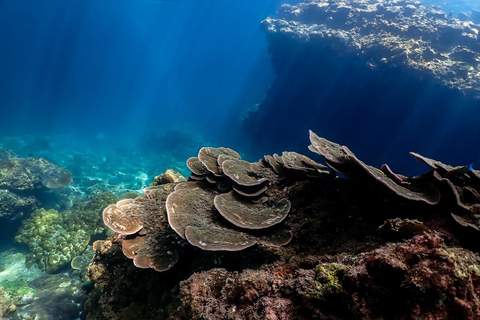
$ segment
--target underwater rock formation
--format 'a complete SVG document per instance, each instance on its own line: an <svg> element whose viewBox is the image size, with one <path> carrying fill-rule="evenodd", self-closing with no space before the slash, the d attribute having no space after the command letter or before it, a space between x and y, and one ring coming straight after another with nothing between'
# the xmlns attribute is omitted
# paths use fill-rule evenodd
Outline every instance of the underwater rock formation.
<svg viewBox="0 0 480 320"><path fill-rule="evenodd" d="M301 3L297 5L283 5L278 13L281 19L266 18L263 23L268 32L281 34L290 38L298 37L305 41L322 42L330 47L337 46L370 59L370 68L396 65L413 70L437 80L445 86L478 96L480 75L477 68L480 56L480 45L478 41L480 26L470 21L463 21L447 17L447 14L433 7L425 7L418 2L405 0L363 1L348 1L343 0L333 1L318 0Z"/></svg>
<svg viewBox="0 0 480 320"><path fill-rule="evenodd" d="M285 4L279 9L277 18L268 18L261 22L269 43L269 49L276 78L264 101L244 119L245 130L263 152L286 148L303 151L303 146L299 143L306 127L363 152L365 160L376 165L385 162L403 170L409 168L397 159L410 150L435 150L434 157L451 159L459 162L472 156L457 143L458 136L464 138L467 145L480 139L476 126L480 120L480 74L479 70L480 52L479 32L480 25L450 17L436 8L423 6L419 2L407 0L376 0L372 1L334 0L312 0L293 5ZM383 152L373 154L374 148ZM479 157L467 160L477 162ZM451 126L450 121L461 124Z"/></svg>
<svg viewBox="0 0 480 320"><path fill-rule="evenodd" d="M58 320L84 318L83 311L83 304L86 299L86 293L82 288L81 280L77 271L72 271L67 274L63 273L52 275L46 274L34 266L28 268L25 263L25 255L17 251L17 249L10 249L0 254L0 317L3 319L21 319L25 320L32 319Z"/></svg>
<svg viewBox="0 0 480 320"><path fill-rule="evenodd" d="M234 272L223 269L214 269L195 274L181 283L180 293L182 304L186 319L323 319L331 318L348 319L390 319L394 318L413 319L477 319L480 315L480 287L480 257L464 249L447 247L440 236L431 233L418 236L406 243L385 246L365 254L330 257L326 256L306 259L298 258L288 263L280 263L262 266L259 270L246 269L241 272Z"/></svg>
<svg viewBox="0 0 480 320"><path fill-rule="evenodd" d="M0 210L1 214L4 218L15 219L16 216L22 216L26 213L32 212L39 206L40 202L33 196L21 196L8 190L3 189L2 191L0 188Z"/></svg>
<svg viewBox="0 0 480 320"><path fill-rule="evenodd" d="M59 274L45 277L41 277L30 282L32 288L32 292L24 300L19 306L17 310L18 318L23 319L39 319L58 320L84 318L83 304L85 300L86 293L82 288L82 284L78 274L65 275L67 274Z"/></svg>
<svg viewBox="0 0 480 320"><path fill-rule="evenodd" d="M12 152L0 148L0 219L14 219L18 216L22 217L29 214L39 207L41 203L37 198L40 189L57 189L70 184L72 181L72 177L69 171L58 166L42 158L19 158Z"/></svg>
<svg viewBox="0 0 480 320"><path fill-rule="evenodd" d="M82 201L75 203L72 208L60 213L54 209L46 210L42 208L35 211L28 219L24 220L15 240L17 242L26 244L29 248L30 252L26 257L26 261L27 265L37 264L40 269L49 273L53 273L71 262L73 258L80 255L86 248L93 236L104 233L106 229L102 222L100 212L108 205L115 202L118 199L111 193L101 193L103 194L93 195Z"/></svg>
<svg viewBox="0 0 480 320"><path fill-rule="evenodd" d="M144 196L118 202L104 210L104 221L117 233L113 238L94 243L95 255L87 275L93 283L86 305L88 319L151 319L155 318L188 319L293 319L329 318L356 319L400 318L409 319L475 319L479 317L480 262L478 241L480 222L477 208L480 204L479 172L468 166L453 167L417 154L412 155L430 166L431 171L420 176L410 177L395 173L386 166L379 169L365 164L348 148L322 138L310 132L311 150L324 158L327 167L299 153L287 152L268 156L254 163L247 162L226 148L202 148L198 157L187 159L192 175L188 182L168 183L147 188ZM272 247L272 240L261 241L262 237L270 234L270 229L289 235ZM271 217L271 212L286 205L288 199L288 215L281 209ZM259 229L265 219L273 224ZM239 234L245 237L245 242L236 242ZM257 204L263 206L262 210L250 210ZM130 220L134 228L127 227Z"/></svg>

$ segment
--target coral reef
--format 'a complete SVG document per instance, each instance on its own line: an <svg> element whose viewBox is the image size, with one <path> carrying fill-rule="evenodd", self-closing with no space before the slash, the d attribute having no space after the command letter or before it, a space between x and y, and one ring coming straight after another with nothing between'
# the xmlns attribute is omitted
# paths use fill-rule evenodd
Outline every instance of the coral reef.
<svg viewBox="0 0 480 320"><path fill-rule="evenodd" d="M48 210L42 209L37 210L27 219L22 222L22 226L15 238L16 241L28 245L30 252L27 256L27 263L30 264L36 263L40 269L44 270L49 273L54 272L66 265L76 256L80 255L85 249L93 236L103 233L106 229L102 222L100 211L111 203L116 202L116 197L111 193L102 193L97 195L76 203L69 209L61 213L53 209Z"/></svg>
<svg viewBox="0 0 480 320"><path fill-rule="evenodd" d="M141 268L152 268L158 271L165 271L172 267L178 260L177 247L178 247L175 234L168 226L165 206L166 196L174 190L174 184L166 184L150 187L145 189L146 195L133 199L120 200L117 204L108 206L103 212L103 219L105 223L110 229L123 235L121 241L124 255L133 260L134 265Z"/></svg>
<svg viewBox="0 0 480 320"><path fill-rule="evenodd" d="M17 156L12 152L0 148L0 218L15 219L29 214L42 204L38 198L41 189L57 189L70 184L72 181L72 177L69 171L58 166L50 162L43 158L21 158Z"/></svg>
<svg viewBox="0 0 480 320"><path fill-rule="evenodd" d="M402 318L407 319L476 319L480 317L479 274L480 257L464 249L447 247L439 235L432 233L414 237L410 242L394 245L388 245L365 254L336 257L325 256L307 260L294 259L290 262L263 266L258 270L245 270L241 272L230 272L224 269L215 269L195 274L181 283L180 292L186 319L321 319L329 318L356 319Z"/></svg>
<svg viewBox="0 0 480 320"><path fill-rule="evenodd" d="M380 185L396 195L410 201L424 203L430 205L441 205L443 209L450 210L452 216L457 223L474 231L480 232L480 170L475 170L470 166L460 166L454 167L412 152L410 154L416 159L428 165L433 171L418 177L411 178L396 174L385 164L380 169L367 165L356 157L348 148L319 137L310 130L310 139L312 143L309 149L325 158L327 165L337 172L351 178L369 180Z"/></svg>
<svg viewBox="0 0 480 320"><path fill-rule="evenodd" d="M201 148L198 157L188 159L187 164L193 172L189 182L169 183L147 188L145 196L120 201L104 210L104 220L117 234L111 239L94 243L95 255L87 273L93 284L86 303L87 319L128 319L134 316L140 319L318 319L332 318L351 319L401 318L406 319L475 319L480 317L480 257L474 252L480 249L477 242L480 226L476 209L480 202L478 176L479 172L468 166L455 167L415 154L415 158L429 165L433 170L420 176L409 177L394 173L387 165L378 170L358 159L350 149L322 138L311 132L309 149L321 155L331 170L305 156L290 152L268 156L255 163L246 162L227 148ZM272 228L286 231L290 236L275 246L260 240ZM290 204L287 215L270 213L285 198ZM229 232L249 235L247 244L231 236ZM275 225L255 229L265 217ZM254 198L264 207L255 210Z"/></svg>
<svg viewBox="0 0 480 320"><path fill-rule="evenodd" d="M478 61L480 57L480 46L477 40L480 27L472 22L450 18L443 12L433 7L426 7L417 2L405 0L401 1L334 1L316 0L293 5L283 5L278 13L283 19L268 18L262 22L269 33L281 33L288 37L299 37L304 41L322 41L330 46L341 46L341 48L369 58L371 68L381 68L385 65L400 65L436 79L445 86L479 95L478 86L480 75L477 70Z"/></svg>
<svg viewBox="0 0 480 320"><path fill-rule="evenodd" d="M152 178L168 168L188 174L185 164L185 155L178 159L174 158L170 149L161 148L161 153L153 152L151 144L145 149L139 147L139 143L145 143L142 139L124 143L112 143L117 137L112 140L101 134L91 137L66 135L63 131L61 135L54 133L40 136L33 134L29 135L1 136L0 141L0 147L11 150L15 150L21 157L42 157L51 161L70 171L73 177L73 181L67 188L53 189L43 188L38 190L41 194L35 197L41 201L34 209L24 212L25 218L37 208L54 209L61 211L70 208L76 199L84 198L98 192L111 192L118 196L127 192L135 192L142 195L142 189L152 183ZM198 150L201 144L196 143L188 147L179 142L179 149L185 148L186 156ZM165 141L175 142L178 136L173 130L164 133ZM190 138L200 141L200 136L198 132L189 132ZM142 161L131 162L132 157ZM159 129L162 133L166 129Z"/></svg>

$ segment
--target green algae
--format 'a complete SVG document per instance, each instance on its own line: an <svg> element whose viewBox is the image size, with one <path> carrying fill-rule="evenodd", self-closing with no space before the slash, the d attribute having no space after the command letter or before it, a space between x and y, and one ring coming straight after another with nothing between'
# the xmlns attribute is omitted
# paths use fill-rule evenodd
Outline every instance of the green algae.
<svg viewBox="0 0 480 320"><path fill-rule="evenodd" d="M4 291L8 294L14 303L16 304L20 303L23 297L33 294L34 290L29 284L28 281L22 278L12 280L7 280L0 283L0 286L2 286Z"/></svg>
<svg viewBox="0 0 480 320"><path fill-rule="evenodd" d="M477 276L480 276L480 267L478 265L472 264L474 265L469 265L468 268L469 269L474 272Z"/></svg>
<svg viewBox="0 0 480 320"><path fill-rule="evenodd" d="M345 292L345 291L342 285L342 279L345 274L348 270L345 266L342 266L336 263L322 264L324 263L318 265L314 270L316 275L315 281L316 291L317 298L324 300L326 296L337 295Z"/></svg>

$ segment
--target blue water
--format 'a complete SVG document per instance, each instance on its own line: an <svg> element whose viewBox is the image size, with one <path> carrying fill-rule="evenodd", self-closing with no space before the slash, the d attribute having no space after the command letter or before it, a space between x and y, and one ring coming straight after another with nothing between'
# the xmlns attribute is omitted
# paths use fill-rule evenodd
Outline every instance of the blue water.
<svg viewBox="0 0 480 320"><path fill-rule="evenodd" d="M434 5L438 6L447 13L453 12L455 14L462 12L468 12L472 10L480 10L480 2L476 0L424 0L420 1L426 5Z"/></svg>
<svg viewBox="0 0 480 320"><path fill-rule="evenodd" d="M0 134L5 135L44 135L59 134L91 144L98 142L100 136L109 143L134 145L146 135L160 134L166 129L181 127L216 143L232 141L242 112L262 100L274 76L270 63L264 34L259 30L259 22L267 16L273 14L282 1L278 0L254 1L189 0L165 1L127 0L114 1L56 0L46 2L6 0L0 2L0 42L3 48L0 53L0 102L2 113L0 120Z"/></svg>

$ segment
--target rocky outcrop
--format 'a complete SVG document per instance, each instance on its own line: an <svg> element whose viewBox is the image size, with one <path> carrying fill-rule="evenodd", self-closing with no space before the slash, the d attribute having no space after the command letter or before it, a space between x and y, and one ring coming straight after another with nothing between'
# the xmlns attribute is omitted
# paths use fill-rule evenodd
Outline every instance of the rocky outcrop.
<svg viewBox="0 0 480 320"><path fill-rule="evenodd" d="M414 150L434 150L434 157L443 158L450 153L450 161L476 161L457 142L460 138L467 146L480 138L476 126L480 118L480 70L478 66L480 55L480 44L478 36L480 25L450 17L436 8L423 6L419 2L404 0L351 1L347 0L315 0L293 5L283 5L278 12L278 18L268 18L261 22L268 39L272 62L277 76L267 96L257 110L250 113L244 121L245 130L262 148L262 152L288 148L302 150L298 144L307 127L361 151L376 149L376 154L368 152L368 161L378 165L382 160L402 169L408 168L399 156L407 151L405 145Z"/></svg>
<svg viewBox="0 0 480 320"><path fill-rule="evenodd" d="M193 275L187 280L182 282L180 292L182 299L182 304L188 319L374 319L384 318L421 319L476 319L480 317L479 274L475 269L479 266L480 260L478 256L459 248L448 248L438 235L429 234L415 237L407 243L395 245L388 245L366 254L340 257L323 257L316 261L299 259L285 264L266 265L258 270L245 270L241 272L229 272L224 269L214 269Z"/></svg>
<svg viewBox="0 0 480 320"><path fill-rule="evenodd" d="M40 199L47 190L58 189L68 185L72 182L72 177L69 171L43 158L21 158L12 152L0 148L0 219L6 219L14 220L28 215L41 205Z"/></svg>

